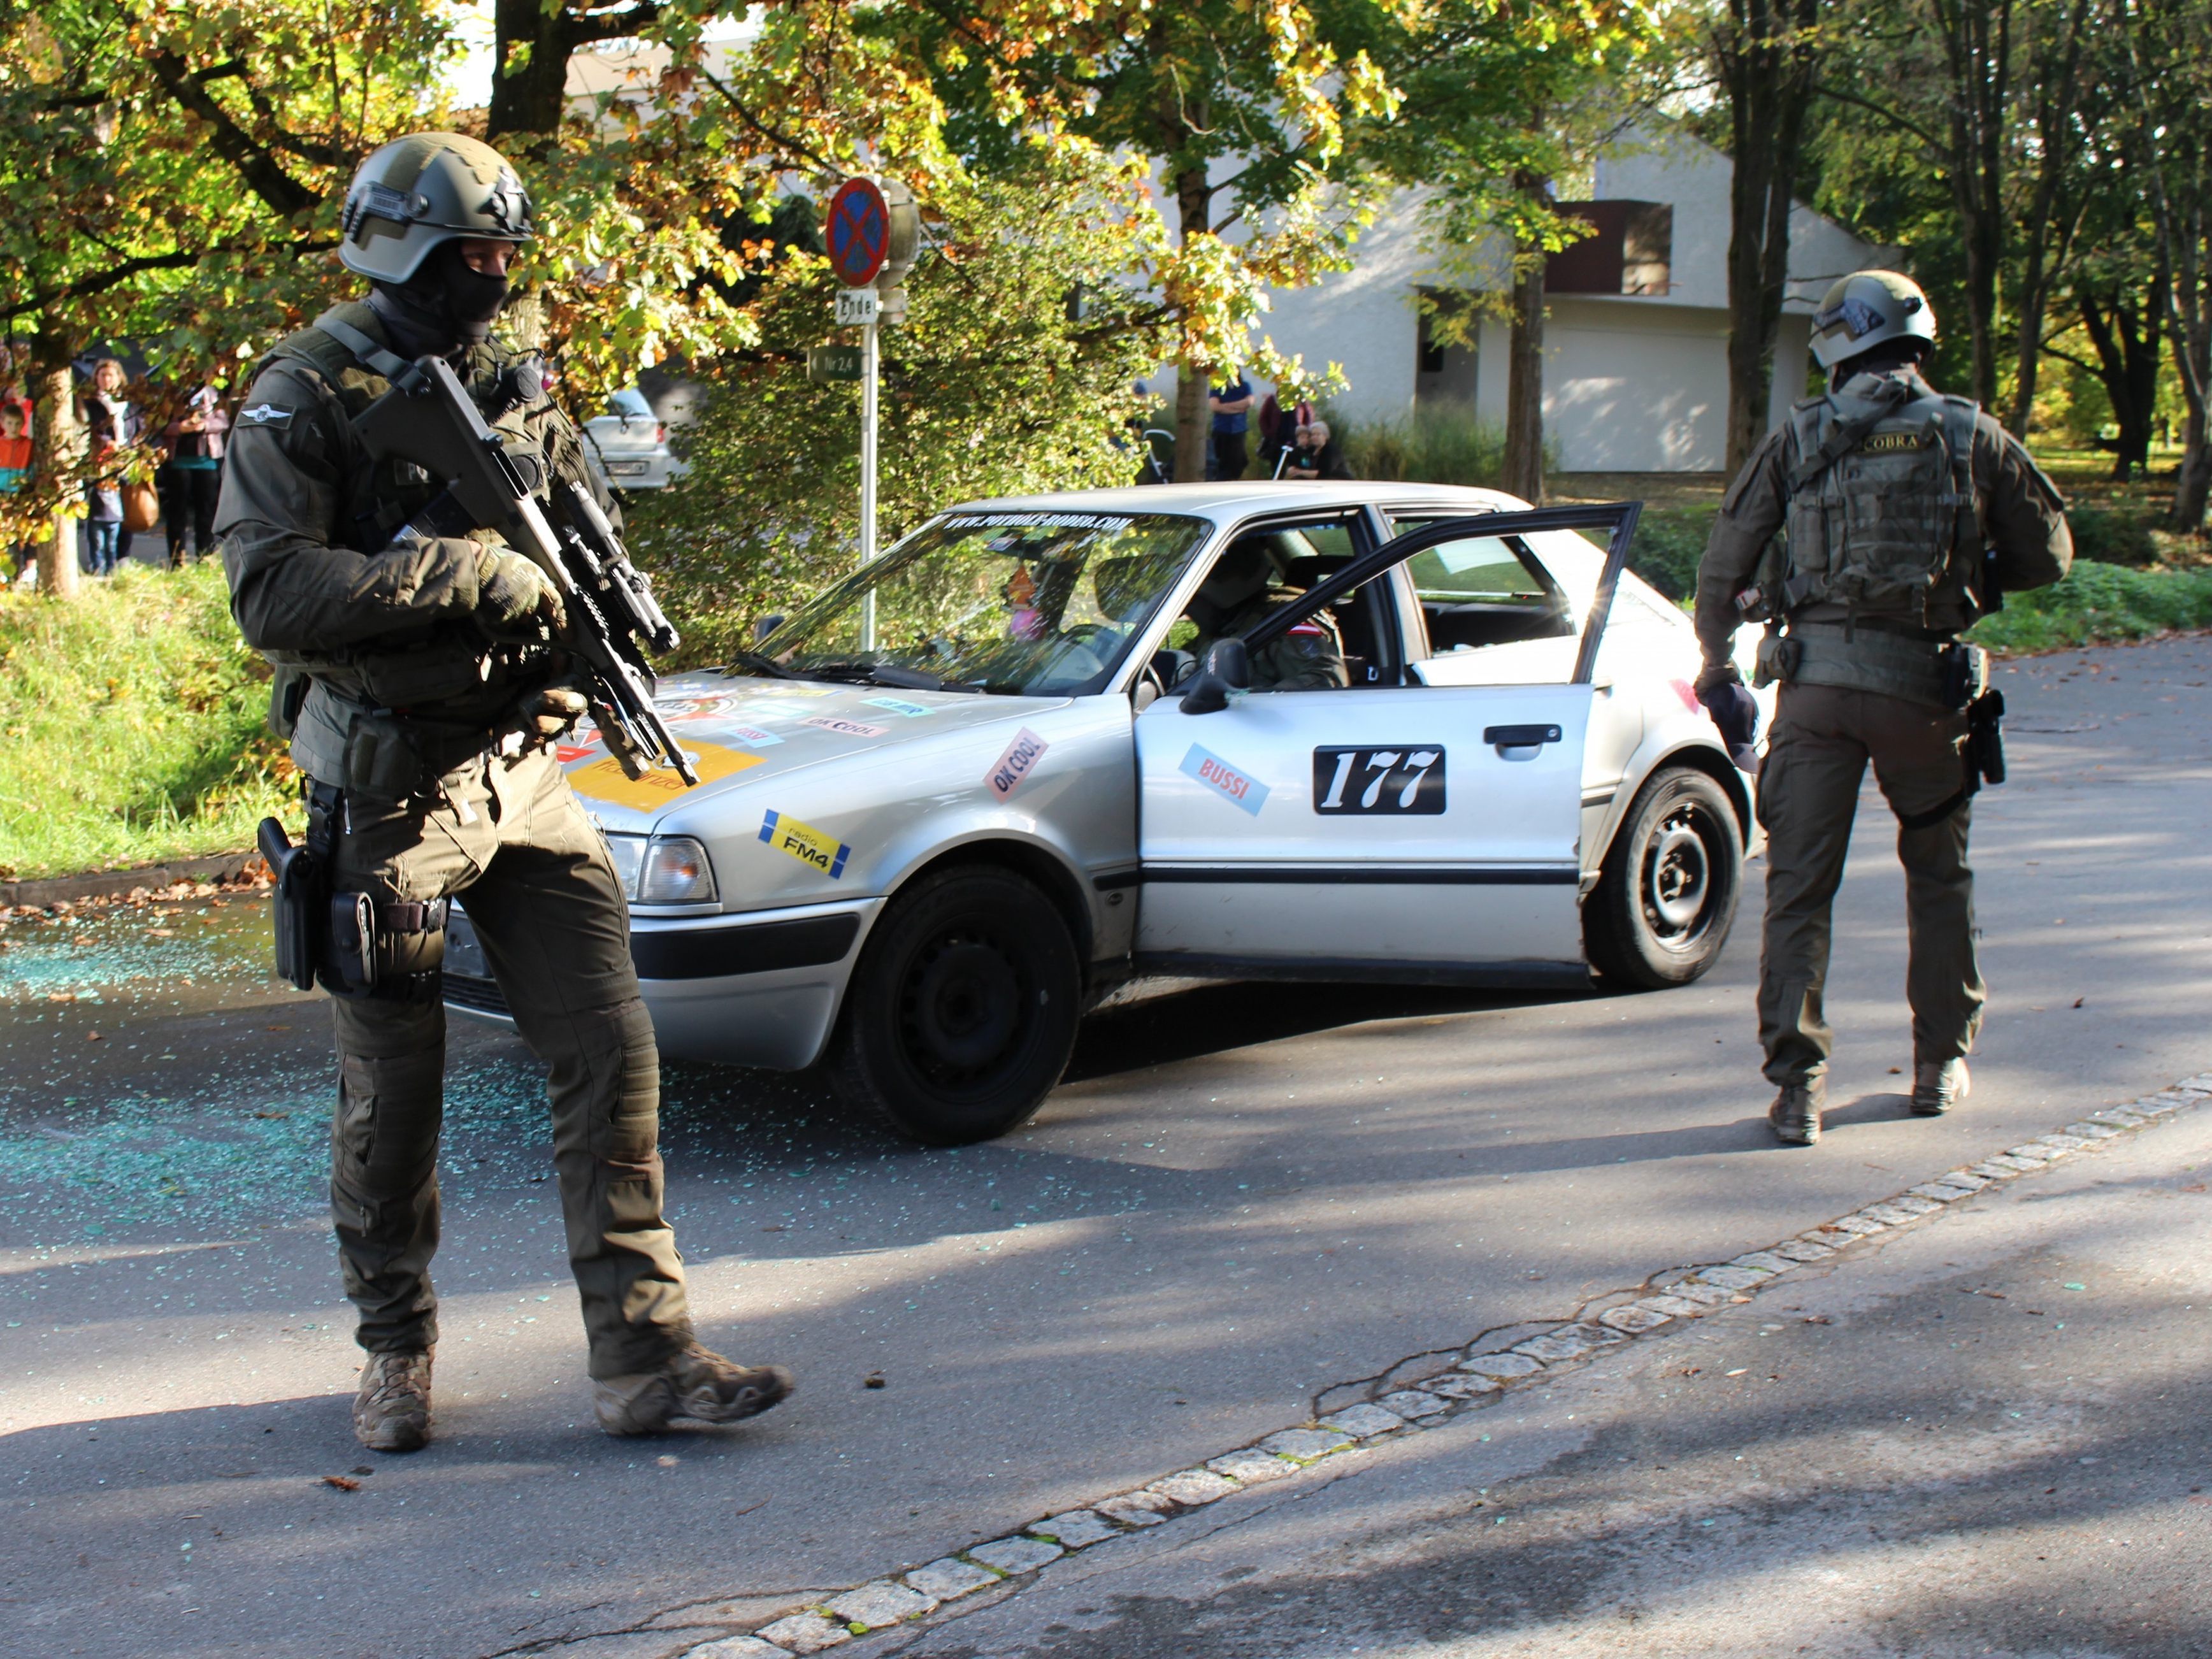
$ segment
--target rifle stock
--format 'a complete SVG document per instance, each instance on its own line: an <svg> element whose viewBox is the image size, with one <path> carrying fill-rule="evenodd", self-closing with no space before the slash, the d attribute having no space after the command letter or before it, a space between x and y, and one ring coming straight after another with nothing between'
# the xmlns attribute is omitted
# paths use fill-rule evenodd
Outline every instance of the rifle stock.
<svg viewBox="0 0 2212 1659"><path fill-rule="evenodd" d="M632 779L656 764L673 770L690 786L700 781L696 772L653 703L656 682L638 647L641 639L656 649L672 648L678 639L590 493L568 480L558 481L551 496L563 521L557 528L447 362L426 356L357 417L354 428L374 458L411 462L443 483L450 499L424 514L432 534L457 534L451 526L465 520L469 529L492 530L542 569L562 598L568 621L558 643L586 669L592 713L610 751Z"/></svg>

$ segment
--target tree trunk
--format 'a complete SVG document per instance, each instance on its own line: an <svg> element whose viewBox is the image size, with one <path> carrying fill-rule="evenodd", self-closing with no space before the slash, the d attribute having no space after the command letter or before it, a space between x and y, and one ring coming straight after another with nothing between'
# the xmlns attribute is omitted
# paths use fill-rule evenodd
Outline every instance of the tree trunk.
<svg viewBox="0 0 2212 1659"><path fill-rule="evenodd" d="M2160 363L2162 308L2159 295L2164 281L2162 274L2154 279L2148 305L2138 306L2116 285L2101 295L2085 288L2077 294L2077 306L2099 359L2094 370L2112 406L2119 431L2115 447L2112 477L2121 482L2148 472Z"/></svg>
<svg viewBox="0 0 2212 1659"><path fill-rule="evenodd" d="M486 128L486 141L495 146L512 134L550 135L557 131L563 110L568 64L573 47L568 5L561 3L549 8L538 0L495 0L495 75ZM520 46L528 47L526 61L514 65L512 54Z"/></svg>
<svg viewBox="0 0 2212 1659"><path fill-rule="evenodd" d="M1215 366L1185 362L1177 365L1176 483L1202 482L1206 477L1210 428L1206 396L1209 373ZM1184 168L1175 175L1179 240L1187 247L1194 236L1212 234L1210 217L1212 193L1204 166Z"/></svg>
<svg viewBox="0 0 2212 1659"><path fill-rule="evenodd" d="M1508 356L1508 390L1501 489L1534 505L1542 504L1545 488L1543 454L1543 399L1544 262L1540 252L1521 256L1523 265L1514 283Z"/></svg>
<svg viewBox="0 0 2212 1659"><path fill-rule="evenodd" d="M1803 152L1805 112L1810 103L1817 66L1811 33L1819 0L1731 0L1729 22L1715 40L1715 55L1729 102L1732 146L1731 233L1728 258L1729 331L1726 469L1731 477L1739 472L1767 430L1771 404L1773 359L1788 273L1790 218Z"/></svg>
<svg viewBox="0 0 2212 1659"><path fill-rule="evenodd" d="M1949 74L1949 179L1960 220L1966 258L1966 292L1972 348L1972 395L1987 409L1997 400L1996 349L1998 288L2005 243L2007 209L2003 196L2007 118L2011 92L2013 0L1931 0L1930 9L1942 43Z"/></svg>
<svg viewBox="0 0 2212 1659"><path fill-rule="evenodd" d="M2045 313L2073 245L2074 214L2066 185L2075 181L2083 130L2098 125L2078 94L2084 33L2090 0L2074 0L2062 18L2063 32L2055 42L2042 40L2038 12L2029 13L2032 40L2027 64L2033 92L2033 149L2035 183L2022 231L2013 399L2006 426L2025 441L2031 419L2043 346Z"/></svg>
<svg viewBox="0 0 2212 1659"><path fill-rule="evenodd" d="M34 398L33 478L51 480L72 475L81 465L86 451L85 429L76 417L75 381L66 339L42 331L33 347L34 367L27 386ZM72 599L79 591L78 535L82 519L82 491L76 493L76 514L55 513L52 535L37 549L37 589L42 594L58 599Z"/></svg>

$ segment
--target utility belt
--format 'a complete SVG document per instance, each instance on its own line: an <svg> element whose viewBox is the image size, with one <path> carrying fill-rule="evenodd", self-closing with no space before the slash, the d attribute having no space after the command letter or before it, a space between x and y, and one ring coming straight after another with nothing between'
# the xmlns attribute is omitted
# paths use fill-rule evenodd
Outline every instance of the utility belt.
<svg viewBox="0 0 2212 1659"><path fill-rule="evenodd" d="M1986 784L2001 785L2008 776L2001 735L2005 703L2002 693L1989 684L1989 654L1984 648L1881 619L1847 623L1793 622L1785 634L1771 624L1759 647L1753 684L1822 684L1874 692L1967 714L1968 730L1962 752L1964 776L1960 790L1927 812L1898 815L1903 830L1923 829L1947 819Z"/></svg>
<svg viewBox="0 0 2212 1659"><path fill-rule="evenodd" d="M291 736L294 763L309 777L333 781L345 793L386 801L404 801L452 769L496 747L501 734L488 722L439 720L358 702L318 678L299 702Z"/></svg>
<svg viewBox="0 0 2212 1659"><path fill-rule="evenodd" d="M258 845L271 870L276 972L301 991L319 983L333 995L419 1003L439 1000L450 901L383 901L368 893L332 890L336 837L349 828L344 793L337 786L305 780L307 824L304 844L295 847L276 818L264 818L258 827Z"/></svg>

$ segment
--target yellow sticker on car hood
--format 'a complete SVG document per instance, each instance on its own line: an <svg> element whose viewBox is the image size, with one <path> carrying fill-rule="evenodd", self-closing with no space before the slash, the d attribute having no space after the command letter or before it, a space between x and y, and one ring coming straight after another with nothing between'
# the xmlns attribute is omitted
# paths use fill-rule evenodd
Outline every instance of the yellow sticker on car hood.
<svg viewBox="0 0 2212 1659"><path fill-rule="evenodd" d="M651 812L674 804L690 787L673 771L655 769L636 781L628 778L616 757L607 755L567 774L571 786L579 794L641 811ZM761 755L738 751L710 742L696 741L682 744L702 784L764 763Z"/></svg>
<svg viewBox="0 0 2212 1659"><path fill-rule="evenodd" d="M805 863L835 879L841 878L851 855L851 848L821 830L768 810L757 837L759 841Z"/></svg>

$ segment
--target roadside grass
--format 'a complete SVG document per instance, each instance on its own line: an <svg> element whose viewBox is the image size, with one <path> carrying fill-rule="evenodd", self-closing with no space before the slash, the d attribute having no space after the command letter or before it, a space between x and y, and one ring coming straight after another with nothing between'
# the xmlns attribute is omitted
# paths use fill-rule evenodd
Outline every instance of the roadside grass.
<svg viewBox="0 0 2212 1659"><path fill-rule="evenodd" d="M2081 558L2064 580L2049 588L2008 596L2003 610L1978 624L1968 636L1996 653L2016 654L2146 638L2167 632L2212 629L2212 568L2136 569Z"/></svg>
<svg viewBox="0 0 2212 1659"><path fill-rule="evenodd" d="M131 866L248 848L261 816L295 817L295 774L264 725L268 671L236 633L220 567L210 562L175 573L132 566L66 604L12 592L0 596L0 878L27 878Z"/></svg>

